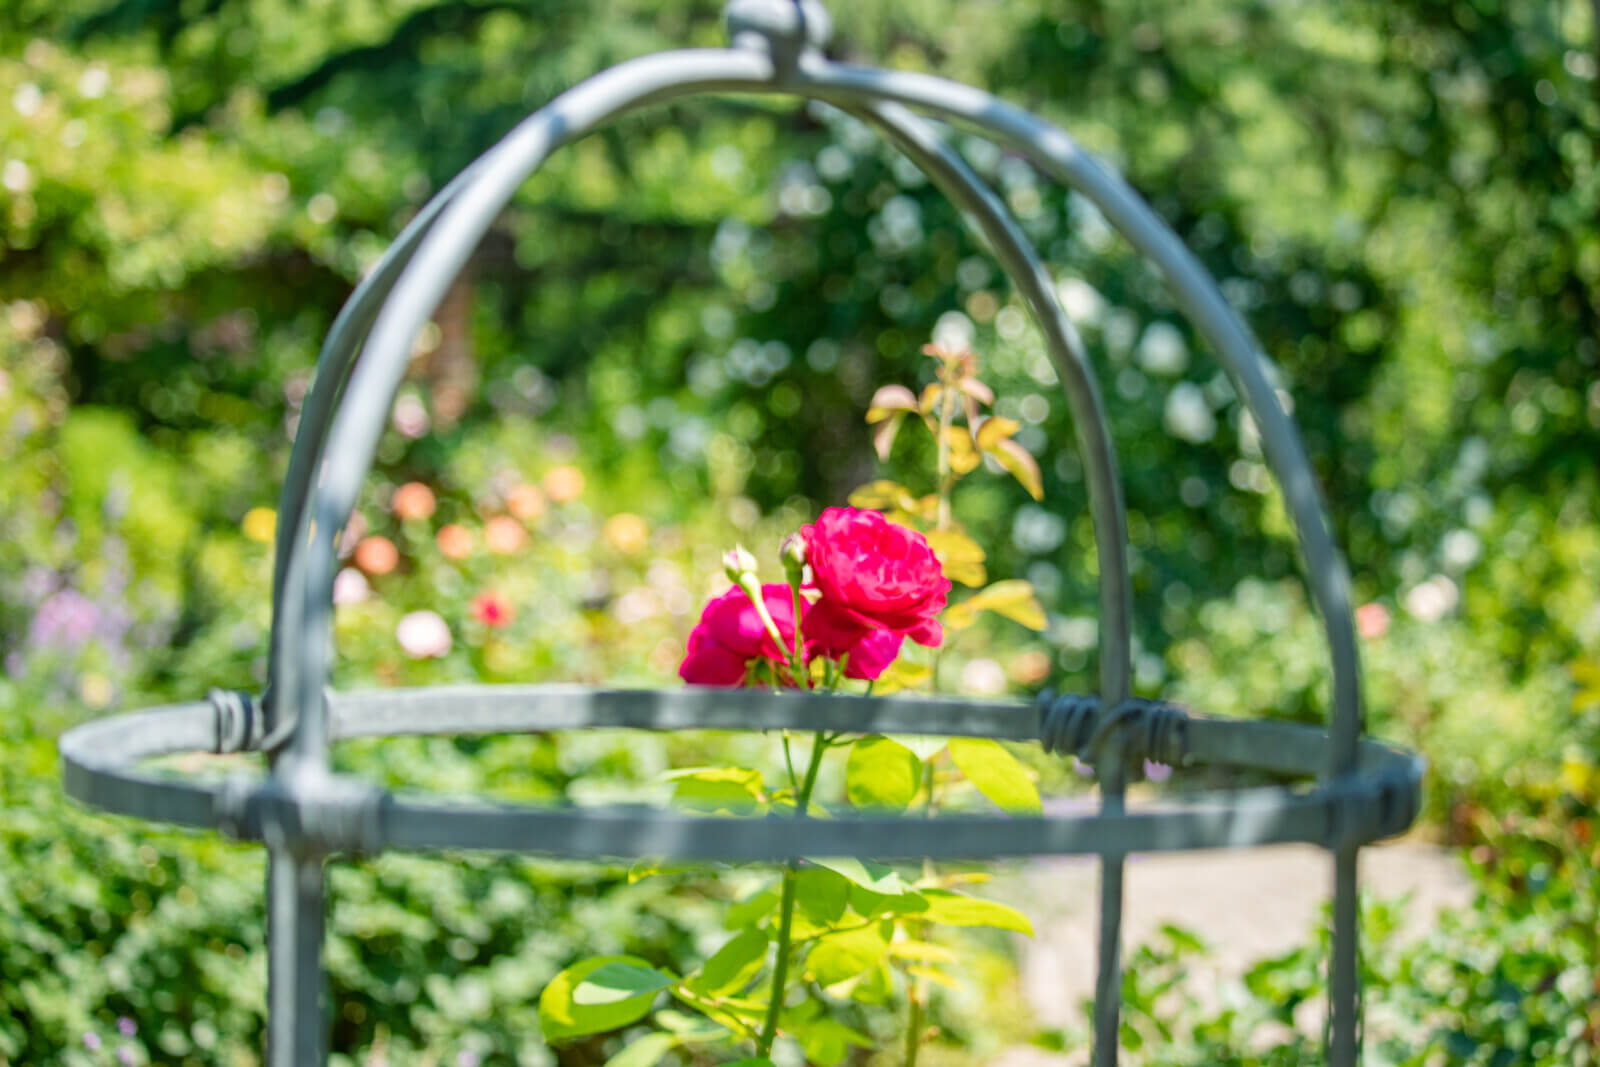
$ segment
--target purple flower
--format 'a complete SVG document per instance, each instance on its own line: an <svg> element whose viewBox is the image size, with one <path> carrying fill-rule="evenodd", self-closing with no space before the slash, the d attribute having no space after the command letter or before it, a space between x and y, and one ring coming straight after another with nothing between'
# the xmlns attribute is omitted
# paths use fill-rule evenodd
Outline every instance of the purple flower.
<svg viewBox="0 0 1600 1067"><path fill-rule="evenodd" d="M137 1024L131 1017L123 1016L118 1018L116 1026L119 1032L124 1038L131 1038L136 1034L138 1029Z"/></svg>
<svg viewBox="0 0 1600 1067"><path fill-rule="evenodd" d="M94 602L73 589L64 589L43 600L32 619L29 630L29 642L36 647L75 649L86 643L95 634L101 616Z"/></svg>
<svg viewBox="0 0 1600 1067"><path fill-rule="evenodd" d="M456 1059L457 1067L478 1067L480 1059L476 1053L469 1050L460 1052Z"/></svg>
<svg viewBox="0 0 1600 1067"><path fill-rule="evenodd" d="M1162 783L1170 778L1173 768L1169 765L1146 758L1143 765L1144 774L1147 780L1154 783Z"/></svg>
<svg viewBox="0 0 1600 1067"><path fill-rule="evenodd" d="M135 1062L135 1055L131 1046L123 1045L117 1049L117 1058L119 1062L124 1067L132 1067Z"/></svg>
<svg viewBox="0 0 1600 1067"><path fill-rule="evenodd" d="M1096 775L1093 767L1076 756L1072 756L1072 764L1074 772L1080 776L1087 778L1092 778Z"/></svg>
<svg viewBox="0 0 1600 1067"><path fill-rule="evenodd" d="M102 1045L102 1041L98 1034L91 1032L83 1034L82 1040L85 1048L91 1051L97 1051L101 1049Z"/></svg>

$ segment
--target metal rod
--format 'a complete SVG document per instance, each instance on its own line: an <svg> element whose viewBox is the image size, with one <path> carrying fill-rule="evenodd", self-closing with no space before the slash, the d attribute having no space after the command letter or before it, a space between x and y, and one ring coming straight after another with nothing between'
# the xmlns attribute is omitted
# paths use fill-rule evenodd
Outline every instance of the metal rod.
<svg viewBox="0 0 1600 1067"><path fill-rule="evenodd" d="M270 847L267 881L268 917L268 996L267 1067L312 1067L326 1062L327 1017L323 1008L325 979L321 959L324 930L324 874L321 858L293 854L282 844Z"/></svg>

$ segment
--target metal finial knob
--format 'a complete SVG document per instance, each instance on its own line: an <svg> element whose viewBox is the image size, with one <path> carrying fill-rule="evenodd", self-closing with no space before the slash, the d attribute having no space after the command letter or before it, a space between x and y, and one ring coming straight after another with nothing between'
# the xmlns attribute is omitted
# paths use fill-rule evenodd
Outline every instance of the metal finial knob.
<svg viewBox="0 0 1600 1067"><path fill-rule="evenodd" d="M768 51L776 58L791 60L807 49L819 50L827 44L831 30L831 18L819 0L730 0L723 11L732 44L736 47L753 47Z"/></svg>

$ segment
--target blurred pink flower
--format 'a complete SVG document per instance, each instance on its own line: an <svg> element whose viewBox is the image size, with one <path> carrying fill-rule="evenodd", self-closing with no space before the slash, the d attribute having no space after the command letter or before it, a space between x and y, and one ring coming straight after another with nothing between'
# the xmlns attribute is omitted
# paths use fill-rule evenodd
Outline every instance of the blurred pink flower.
<svg viewBox="0 0 1600 1067"><path fill-rule="evenodd" d="M515 519L508 516L496 516L488 521L484 529L485 544L491 552L500 555L514 554L523 547L527 540L527 533L524 527Z"/></svg>
<svg viewBox="0 0 1600 1067"><path fill-rule="evenodd" d="M1375 640L1381 638L1387 633L1390 625L1390 613L1382 604L1371 602L1356 608L1355 620L1358 633L1364 640Z"/></svg>
<svg viewBox="0 0 1600 1067"><path fill-rule="evenodd" d="M366 577L358 570L348 567L340 570L334 581L332 597L334 604L341 606L361 603L369 598L371 590Z"/></svg>
<svg viewBox="0 0 1600 1067"><path fill-rule="evenodd" d="M506 598L497 592L485 591L475 596L472 605L473 616L482 624L491 628L499 628L510 624L515 616L514 608Z"/></svg>
<svg viewBox="0 0 1600 1067"><path fill-rule="evenodd" d="M441 554L447 558L459 561L471 555L473 548L473 540L471 532L460 524L450 523L441 527L436 536L437 546Z"/></svg>
<svg viewBox="0 0 1600 1067"><path fill-rule="evenodd" d="M440 658L447 654L452 646L452 637L448 626L441 616L429 609L410 613L402 617L396 628L396 638L403 651L412 659Z"/></svg>

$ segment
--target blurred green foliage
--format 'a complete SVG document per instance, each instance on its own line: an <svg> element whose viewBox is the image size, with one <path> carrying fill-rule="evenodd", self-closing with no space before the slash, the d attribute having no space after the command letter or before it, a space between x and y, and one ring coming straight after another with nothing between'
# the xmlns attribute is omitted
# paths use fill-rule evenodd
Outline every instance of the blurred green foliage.
<svg viewBox="0 0 1600 1067"><path fill-rule="evenodd" d="M83 714L261 682L271 560L250 512L272 507L318 342L350 287L430 193L545 99L611 63L663 47L721 42L713 0L349 0L11 0L0 18L0 690L0 1062L93 1064L125 1044L137 1062L252 1063L261 1030L260 865L250 849L88 817L59 798L53 736ZM1413 1006L1413 1027L1373 1040L1391 1063L1433 1046L1454 1062L1573 1064L1595 1032L1594 998L1567 976L1595 965L1593 853L1573 842L1600 740L1591 673L1600 653L1600 374L1600 98L1592 6L1473 0L1347 3L862 0L836 7L836 55L972 80L1061 122L1124 172L1217 276L1276 361L1357 577L1375 730L1428 752L1432 825L1456 842L1493 850L1479 909L1375 965L1373 1000ZM946 313L964 313L1021 444L1041 460L1046 503L990 478L956 505L996 576L1032 580L1051 617L1040 646L977 626L948 671L973 689L1037 684L1039 658L1070 687L1091 685L1095 580L1080 469L1042 344L981 246L913 169L831 108L735 98L690 101L624 121L559 155L518 193L424 339L360 512L399 560L338 612L340 684L407 684L446 679L666 682L727 543L763 544L874 475L863 414L876 385L929 373L915 354ZM1102 376L1126 476L1139 617L1137 687L1220 713L1318 719L1327 709L1322 649L1252 425L1158 282L1081 199L1049 187L1019 161L957 136L1045 254ZM622 871L501 859L386 857L335 871L332 949L339 1054L363 1061L545 1063L533 993L580 954L625 952L683 972L717 947L714 917L739 875L628 883ZM388 783L517 797L640 798L662 768L716 752L751 766L776 757L760 740L608 736L351 744L339 759ZM1190 1013L1168 1029L1215 1061L1265 1024ZM453 637L443 656L413 659L396 643L396 625L414 611L437 611ZM978 1049L996 995L936 1000L945 1032ZM1266 967L1253 994L1265 1011L1311 977L1311 956ZM1447 977L1450 950L1465 943L1505 981L1478 986ZM393 515L393 489L415 480L438 496L434 515ZM526 537L507 553L488 550L490 524L510 516ZM504 626L487 622L473 598L490 592L516 609ZM883 474L926 464L907 434ZM614 1046L565 1049L563 1062L602 1062ZM444 552L443 524L466 531L466 555ZM1163 960L1150 958L1129 981L1159 983Z"/></svg>

